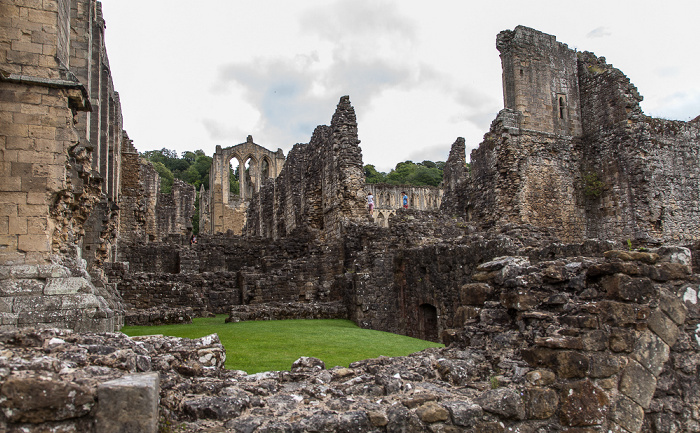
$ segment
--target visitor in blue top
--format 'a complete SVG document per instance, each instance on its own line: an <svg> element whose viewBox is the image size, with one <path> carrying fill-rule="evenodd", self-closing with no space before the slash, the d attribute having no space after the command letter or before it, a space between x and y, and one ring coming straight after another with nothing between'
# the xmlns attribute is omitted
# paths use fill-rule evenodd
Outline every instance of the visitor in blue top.
<svg viewBox="0 0 700 433"><path fill-rule="evenodd" d="M408 197L406 193L407 192L402 192L403 198L402 196L403 204L403 208L407 209L408 207Z"/></svg>

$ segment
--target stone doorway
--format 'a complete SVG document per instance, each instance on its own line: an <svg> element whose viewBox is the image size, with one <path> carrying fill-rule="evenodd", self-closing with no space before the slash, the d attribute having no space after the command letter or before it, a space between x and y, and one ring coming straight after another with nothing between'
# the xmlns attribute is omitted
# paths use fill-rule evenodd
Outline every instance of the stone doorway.
<svg viewBox="0 0 700 433"><path fill-rule="evenodd" d="M438 333L438 319L437 308L430 304L424 303L419 306L419 338L430 341L439 342Z"/></svg>

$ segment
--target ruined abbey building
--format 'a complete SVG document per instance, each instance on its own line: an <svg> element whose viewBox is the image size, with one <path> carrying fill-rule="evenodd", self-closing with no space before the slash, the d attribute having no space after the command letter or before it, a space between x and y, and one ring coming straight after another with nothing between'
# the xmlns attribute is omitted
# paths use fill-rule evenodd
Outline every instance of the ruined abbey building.
<svg viewBox="0 0 700 433"><path fill-rule="evenodd" d="M699 167L698 123L652 119L641 113L639 93L622 73L590 53L577 53L551 36L523 26L500 34L496 41L503 62L504 106L466 167L465 140L456 139L445 167L443 189L413 194L419 205L399 210L395 190L371 187L385 213L369 217L355 110L347 96L342 96L328 125L318 125L308 143L297 143L286 157L252 141L217 150L209 194L201 197L203 233L197 245L188 244L196 194L193 187L176 181L172 193L163 195L155 168L142 160L122 127L119 99L110 78L100 3L93 0L0 1L0 328L0 431L105 431L128 423L137 432L176 425L188 431L223 430L253 432L289 431L662 432L700 431L700 349L697 259ZM124 323L171 323L213 313L229 313L229 318L348 317L358 325L446 343L451 346L394 359L381 358L327 370L316 360L302 359L289 371L250 376L222 369L225 351L214 335L193 341L162 337L130 338L114 332ZM230 160L249 163L237 199L228 188Z"/></svg>
<svg viewBox="0 0 700 433"><path fill-rule="evenodd" d="M700 238L700 181L698 167L699 148L698 123L654 119L644 115L639 105L642 97L623 73L589 52L575 52L549 35L519 25L514 31L502 31L496 40L503 67L504 108L493 122L482 143L471 155L471 172L466 180L462 174L455 181L465 186L452 191L453 203L448 205L451 211L482 227L493 224L522 223L551 228L562 240L577 241L592 238L632 241L634 245L654 245L666 242L688 245L695 243ZM455 157L464 158L457 150Z"/></svg>

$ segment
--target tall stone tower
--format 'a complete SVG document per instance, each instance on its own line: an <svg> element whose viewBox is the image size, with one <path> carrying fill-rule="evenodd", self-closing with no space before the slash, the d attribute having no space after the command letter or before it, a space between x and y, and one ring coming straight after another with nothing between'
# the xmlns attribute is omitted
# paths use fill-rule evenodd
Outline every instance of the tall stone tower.
<svg viewBox="0 0 700 433"><path fill-rule="evenodd" d="M501 31L497 38L497 47L500 52L503 73L504 107L522 113L520 128L547 133L569 136L581 135L581 121L576 52L563 43L557 42L555 37L524 26L519 26L512 30Z"/></svg>

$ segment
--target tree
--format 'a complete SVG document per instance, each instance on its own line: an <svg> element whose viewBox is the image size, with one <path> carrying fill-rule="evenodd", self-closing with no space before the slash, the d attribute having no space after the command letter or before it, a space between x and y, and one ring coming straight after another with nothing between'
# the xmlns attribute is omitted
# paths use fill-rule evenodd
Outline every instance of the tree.
<svg viewBox="0 0 700 433"><path fill-rule="evenodd" d="M443 170L445 163L441 161L436 162L425 160L417 164L409 160L403 162L399 162L388 174L378 172L373 165L365 165L364 168L366 183L387 183L395 185L437 186L442 182Z"/></svg>
<svg viewBox="0 0 700 433"><path fill-rule="evenodd" d="M364 171L366 183L373 184L386 182L386 173L377 171L374 165L364 165Z"/></svg>
<svg viewBox="0 0 700 433"><path fill-rule="evenodd" d="M157 161L151 163L159 175L161 180L160 191L161 193L168 194L172 192L172 187L174 182L174 178L173 173L161 162Z"/></svg>

